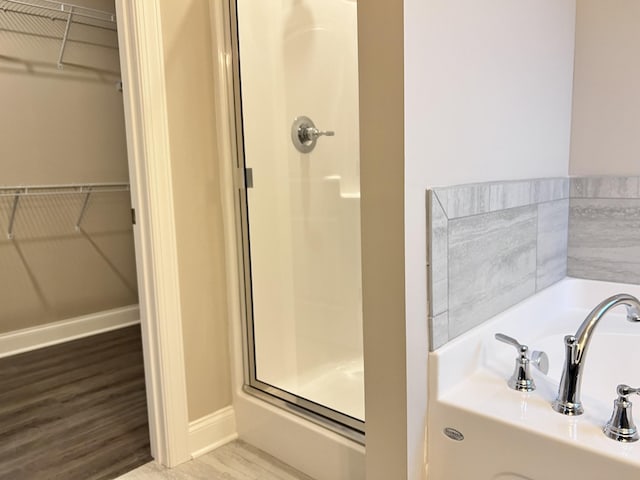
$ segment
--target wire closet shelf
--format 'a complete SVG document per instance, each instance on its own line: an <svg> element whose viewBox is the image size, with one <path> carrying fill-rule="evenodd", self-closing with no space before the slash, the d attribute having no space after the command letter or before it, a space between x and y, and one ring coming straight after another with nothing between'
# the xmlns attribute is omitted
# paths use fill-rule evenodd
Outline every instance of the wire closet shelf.
<svg viewBox="0 0 640 480"><path fill-rule="evenodd" d="M115 13L67 3L58 2L53 0L0 0L0 12L8 13L21 14L43 18L47 18L53 21L65 21L65 26L64 33L61 39L61 44L57 64L59 68L63 68L63 60L66 46L69 36L71 25L75 23L87 26L110 30L117 31L117 25Z"/></svg>
<svg viewBox="0 0 640 480"><path fill-rule="evenodd" d="M78 194L85 195L75 225L75 229L79 230L91 196L94 193L126 192L130 190L130 185L127 183L90 183L87 184L47 185L27 186L4 186L0 187L0 198L5 197L11 197L13 198L7 231L7 239L14 239L14 225L20 203L20 198L28 196L40 196L61 195Z"/></svg>

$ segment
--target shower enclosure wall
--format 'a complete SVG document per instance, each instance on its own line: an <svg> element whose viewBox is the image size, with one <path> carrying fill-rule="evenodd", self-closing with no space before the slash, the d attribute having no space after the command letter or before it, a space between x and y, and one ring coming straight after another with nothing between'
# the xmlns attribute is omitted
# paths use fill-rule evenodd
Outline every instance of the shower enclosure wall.
<svg viewBox="0 0 640 480"><path fill-rule="evenodd" d="M246 188L242 192L247 311L247 387L304 408L318 418L323 417L363 433L364 429L364 400L361 285L357 38L356 1L343 0L285 0L262 2L238 0L236 14L239 57L239 89L236 110L243 112L239 147L246 172ZM293 123L303 115L315 123L317 131L307 122Z"/></svg>

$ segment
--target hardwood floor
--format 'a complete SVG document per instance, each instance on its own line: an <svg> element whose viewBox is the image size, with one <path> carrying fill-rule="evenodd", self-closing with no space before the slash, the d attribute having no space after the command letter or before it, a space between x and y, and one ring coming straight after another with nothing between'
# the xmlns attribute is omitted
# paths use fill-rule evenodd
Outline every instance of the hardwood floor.
<svg viewBox="0 0 640 480"><path fill-rule="evenodd" d="M298 471L260 450L238 439L211 452L179 466L173 469L167 469L154 463L147 464L117 479L119 480L276 480L313 480L312 478Z"/></svg>
<svg viewBox="0 0 640 480"><path fill-rule="evenodd" d="M150 461L150 452L140 326L134 326L6 358L0 359L0 480L94 480L111 479Z"/></svg>

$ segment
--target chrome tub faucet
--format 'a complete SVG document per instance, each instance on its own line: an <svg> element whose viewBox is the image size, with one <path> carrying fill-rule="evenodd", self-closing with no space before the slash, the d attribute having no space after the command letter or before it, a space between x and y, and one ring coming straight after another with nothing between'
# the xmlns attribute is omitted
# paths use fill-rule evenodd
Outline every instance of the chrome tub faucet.
<svg viewBox="0 0 640 480"><path fill-rule="evenodd" d="M584 411L581 400L581 385L583 369L587 351L596 326L606 313L611 309L620 305L625 305L627 309L627 320L634 322L640 322L640 301L634 296L627 294L619 294L608 298L594 308L579 327L575 335L568 335L564 337L565 347L565 363L559 387L558 395L552 406L555 411L567 415L580 415Z"/></svg>

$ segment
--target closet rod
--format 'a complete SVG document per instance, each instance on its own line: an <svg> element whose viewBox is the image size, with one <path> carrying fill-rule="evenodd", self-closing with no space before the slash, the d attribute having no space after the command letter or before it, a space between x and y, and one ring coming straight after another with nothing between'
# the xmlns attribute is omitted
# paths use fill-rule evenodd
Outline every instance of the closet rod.
<svg viewBox="0 0 640 480"><path fill-rule="evenodd" d="M114 13L67 3L63 3L51 0L4 0L3 3L8 3L22 6L23 7L39 9L69 15L78 16L108 23L116 24L116 17ZM29 14L29 12L21 11L16 11L16 13L24 13Z"/></svg>

